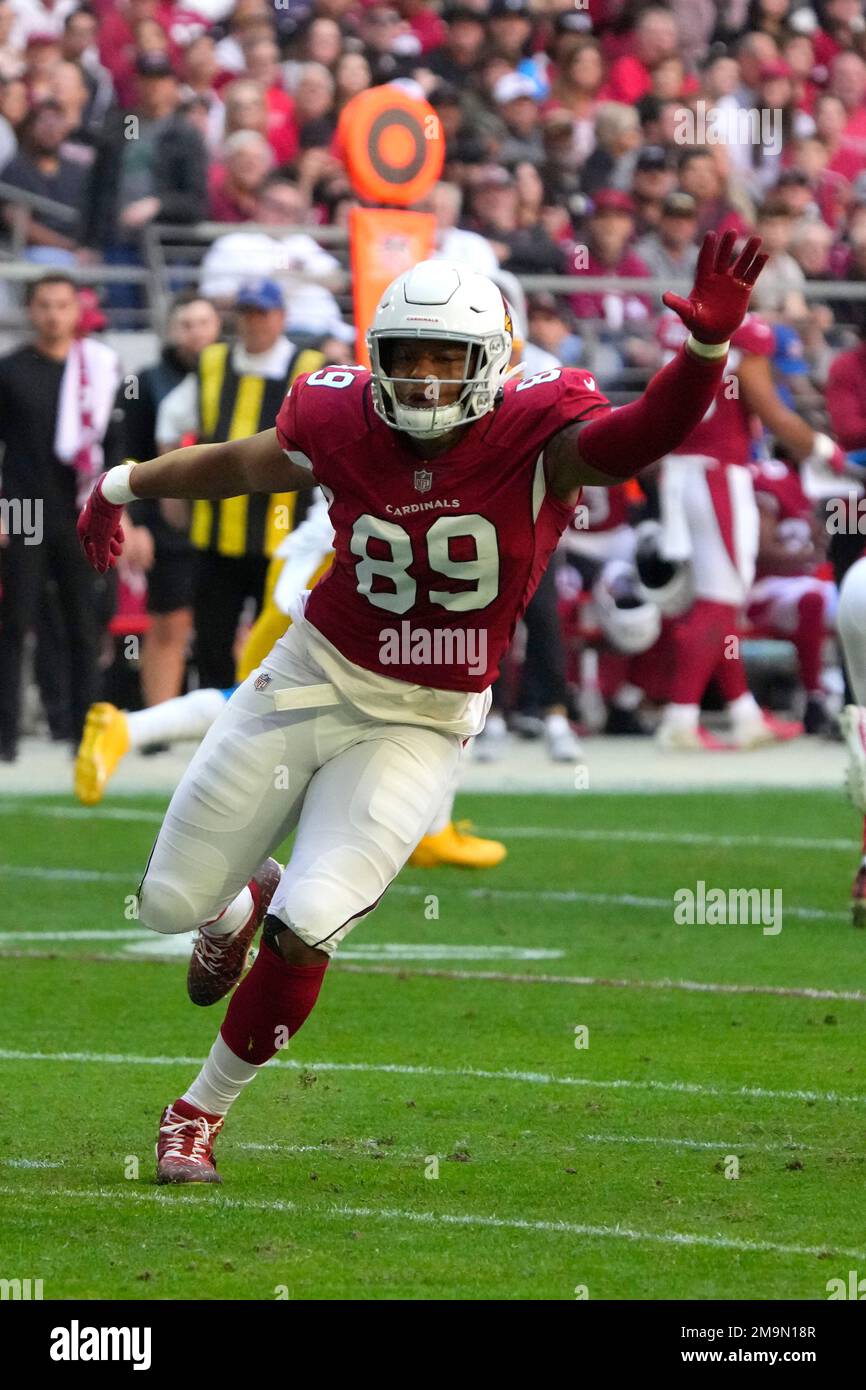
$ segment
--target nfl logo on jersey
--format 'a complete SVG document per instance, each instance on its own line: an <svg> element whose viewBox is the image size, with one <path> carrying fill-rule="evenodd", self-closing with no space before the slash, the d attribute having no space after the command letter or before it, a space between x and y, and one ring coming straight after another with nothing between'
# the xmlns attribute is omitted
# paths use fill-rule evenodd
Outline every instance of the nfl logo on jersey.
<svg viewBox="0 0 866 1390"><path fill-rule="evenodd" d="M424 469L420 469L414 471L414 486L416 490L422 493L429 491L431 487L433 478L432 471Z"/></svg>
<svg viewBox="0 0 866 1390"><path fill-rule="evenodd" d="M254 683L254 688L258 691L264 690L269 684L272 678L270 674L266 673L263 673L257 677Z"/></svg>

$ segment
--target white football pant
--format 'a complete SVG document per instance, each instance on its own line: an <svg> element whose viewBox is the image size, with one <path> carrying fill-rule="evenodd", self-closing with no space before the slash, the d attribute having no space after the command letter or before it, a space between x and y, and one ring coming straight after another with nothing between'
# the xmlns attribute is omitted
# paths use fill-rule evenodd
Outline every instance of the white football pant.
<svg viewBox="0 0 866 1390"><path fill-rule="evenodd" d="M239 895L260 863L297 827L294 848L269 910L309 945L332 954L357 919L373 908L405 863L454 784L464 740L434 728L372 719L345 701L323 708L274 709L274 692L287 683L276 677L261 691L255 690L256 671L241 685L204 738L172 799L149 860L139 894L141 923L160 933L184 933L216 918ZM298 657L289 686L318 686L323 674Z"/></svg>
<svg viewBox="0 0 866 1390"><path fill-rule="evenodd" d="M855 562L844 576L840 587L837 617L837 632L842 644L849 680L858 705L866 707L866 556Z"/></svg>

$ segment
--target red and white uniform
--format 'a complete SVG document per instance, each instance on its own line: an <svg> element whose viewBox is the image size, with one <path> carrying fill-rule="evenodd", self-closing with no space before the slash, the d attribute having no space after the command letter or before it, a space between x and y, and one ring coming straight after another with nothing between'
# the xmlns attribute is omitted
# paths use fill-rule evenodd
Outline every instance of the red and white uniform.
<svg viewBox="0 0 866 1390"><path fill-rule="evenodd" d="M747 355L771 356L775 338L769 325L749 314L732 338L725 378L715 400L700 423L674 452L662 460L660 494L664 552L672 559L691 559L696 597L730 605L742 605L753 580L758 546L759 522L749 470L754 421L739 396L735 378L741 359ZM664 316L657 333L669 359L687 334L677 316Z"/></svg>
<svg viewBox="0 0 866 1390"><path fill-rule="evenodd" d="M499 660L573 510L547 493L543 457L544 446L562 427L608 406L591 376L578 370L552 369L507 386L498 408L467 428L447 457L424 461L373 413L366 369L335 367L298 378L278 415L277 434L290 459L311 468L327 499L335 534L335 560L330 572L296 610L297 619L257 671L240 685L207 735L174 795L148 865L140 895L140 920L156 932L182 932L214 919L236 899L265 855L295 831L293 853L269 910L309 945L330 955L357 920L373 908L430 825L456 776L467 737L482 728Z"/></svg>
<svg viewBox="0 0 866 1390"><path fill-rule="evenodd" d="M327 368L297 378L277 418L277 437L290 459L311 467L327 498L336 537L334 567L306 601L304 628L318 660L329 660L329 676L341 689L347 663L375 677L463 695L487 691L523 613L574 510L547 491L543 457L544 444L569 423L587 417L608 404L591 376L577 369L551 369L523 381L507 383L500 406L463 432L445 458L424 460L374 413L370 397L370 372L357 368ZM470 650L470 634L485 662L460 660L460 650ZM382 633L399 632L399 642L387 644ZM349 674L352 691L358 688L358 671Z"/></svg>
<svg viewBox="0 0 866 1390"><path fill-rule="evenodd" d="M768 512L776 520L776 537L791 555L795 571L787 564L784 573L775 572L769 559L758 556L758 577L749 595L747 616L754 625L775 630L782 635L791 635L796 631L800 617L800 600L807 594L820 594L824 628L833 628L838 598L835 583L815 577L815 562L811 548L814 505L805 494L798 472L782 461L771 459L753 465L751 469L757 502L761 510Z"/></svg>

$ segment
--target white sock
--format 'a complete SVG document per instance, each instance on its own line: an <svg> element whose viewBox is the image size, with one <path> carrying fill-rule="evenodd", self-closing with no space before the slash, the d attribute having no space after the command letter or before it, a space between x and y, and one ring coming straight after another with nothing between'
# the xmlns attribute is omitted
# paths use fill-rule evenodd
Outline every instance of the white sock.
<svg viewBox="0 0 866 1390"><path fill-rule="evenodd" d="M553 737L570 732L570 726L567 719L564 715L557 713L553 713L545 716L545 726L547 733Z"/></svg>
<svg viewBox="0 0 866 1390"><path fill-rule="evenodd" d="M181 1098L191 1105L211 1115L225 1115L244 1088L262 1068L244 1061L236 1056L218 1034L209 1054L199 1074Z"/></svg>
<svg viewBox="0 0 866 1390"><path fill-rule="evenodd" d="M676 704L672 703L665 706L662 716L662 723L668 728L682 730L698 729L700 709L699 704Z"/></svg>
<svg viewBox="0 0 866 1390"><path fill-rule="evenodd" d="M149 744L200 738L207 732L225 706L226 698L221 689L207 688L161 702L146 709L129 713L127 719L131 749L138 749Z"/></svg>
<svg viewBox="0 0 866 1390"><path fill-rule="evenodd" d="M751 692L746 692L728 705L728 712L733 724L752 724L763 720L763 715L760 707Z"/></svg>
<svg viewBox="0 0 866 1390"><path fill-rule="evenodd" d="M254 906L252 894L248 886L245 886L237 896L219 916L208 923L202 924L203 928L209 935L218 936L228 935L242 927L249 918Z"/></svg>

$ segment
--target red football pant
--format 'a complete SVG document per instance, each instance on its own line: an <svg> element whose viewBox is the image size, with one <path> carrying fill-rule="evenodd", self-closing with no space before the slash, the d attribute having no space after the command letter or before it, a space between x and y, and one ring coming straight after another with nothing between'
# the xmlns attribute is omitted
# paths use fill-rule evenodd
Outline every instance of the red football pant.
<svg viewBox="0 0 866 1390"><path fill-rule="evenodd" d="M743 664L736 638L738 610L735 606L699 598L687 613L671 622L664 637L671 675L668 699L671 704L698 705L710 682L714 677L725 703L730 703L746 693L748 688Z"/></svg>

